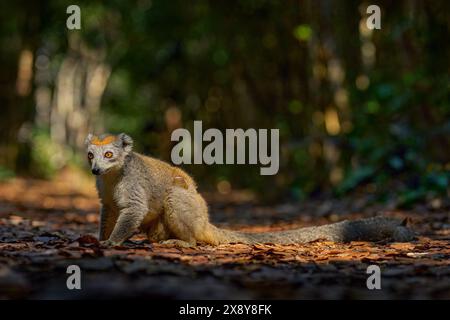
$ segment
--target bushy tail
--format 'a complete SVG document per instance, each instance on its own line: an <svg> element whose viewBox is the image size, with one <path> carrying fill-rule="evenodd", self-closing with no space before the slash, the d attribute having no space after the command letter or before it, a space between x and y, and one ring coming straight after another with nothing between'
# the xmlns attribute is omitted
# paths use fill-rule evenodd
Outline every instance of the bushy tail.
<svg viewBox="0 0 450 320"><path fill-rule="evenodd" d="M371 218L351 221L346 220L336 223L315 227L309 227L291 230L274 232L260 233L256 233L240 232L222 229L210 225L209 237L215 244L234 243L244 243L248 244L263 243L290 244L297 243L303 243L321 239L337 242L362 241L372 241L389 240L401 242L410 241L414 239L414 233L410 229L406 227L406 221L402 221L394 218L382 217Z"/></svg>

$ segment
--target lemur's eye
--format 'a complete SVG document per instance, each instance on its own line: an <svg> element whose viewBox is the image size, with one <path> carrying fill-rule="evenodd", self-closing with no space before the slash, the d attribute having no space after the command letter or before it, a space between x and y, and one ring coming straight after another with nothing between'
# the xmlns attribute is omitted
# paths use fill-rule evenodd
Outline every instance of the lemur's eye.
<svg viewBox="0 0 450 320"><path fill-rule="evenodd" d="M92 160L94 157L93 153L89 152L88 155L88 159Z"/></svg>
<svg viewBox="0 0 450 320"><path fill-rule="evenodd" d="M109 151L107 151L104 155L105 158L111 158L113 155L113 153Z"/></svg>

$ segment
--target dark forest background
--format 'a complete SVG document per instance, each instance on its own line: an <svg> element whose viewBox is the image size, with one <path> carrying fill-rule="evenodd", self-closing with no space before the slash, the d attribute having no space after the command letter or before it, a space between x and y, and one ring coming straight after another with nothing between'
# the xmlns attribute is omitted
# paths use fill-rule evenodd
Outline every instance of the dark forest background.
<svg viewBox="0 0 450 320"><path fill-rule="evenodd" d="M448 198L450 192L449 1L283 1L261 0L231 1L171 1L155 0L111 1L76 1L81 9L81 30L66 30L67 9L74 1L3 1L0 5L0 179L6 179L18 175L52 179L63 167L86 167L83 141L88 132L127 132L135 139L137 151L170 160L170 133L179 126L192 130L194 120L203 120L203 128L280 128L280 172L274 176L259 176L259 166L227 165L192 165L186 169L197 178L202 190L216 190L224 194L237 189L251 189L264 200L300 200L312 197L341 196L361 191L374 195L375 202L395 198L398 204L406 206L417 201ZM366 7L374 3L381 7L381 30L369 30L366 26Z"/></svg>

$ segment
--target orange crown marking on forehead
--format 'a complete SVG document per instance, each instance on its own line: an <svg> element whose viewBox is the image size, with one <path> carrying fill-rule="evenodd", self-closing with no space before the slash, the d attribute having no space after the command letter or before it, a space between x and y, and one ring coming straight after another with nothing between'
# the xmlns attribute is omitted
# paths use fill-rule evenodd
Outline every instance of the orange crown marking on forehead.
<svg viewBox="0 0 450 320"><path fill-rule="evenodd" d="M94 136L91 141L91 144L98 145L98 146L102 145L106 145L111 143L115 141L116 139L116 137L114 136L107 136L101 140L96 136Z"/></svg>

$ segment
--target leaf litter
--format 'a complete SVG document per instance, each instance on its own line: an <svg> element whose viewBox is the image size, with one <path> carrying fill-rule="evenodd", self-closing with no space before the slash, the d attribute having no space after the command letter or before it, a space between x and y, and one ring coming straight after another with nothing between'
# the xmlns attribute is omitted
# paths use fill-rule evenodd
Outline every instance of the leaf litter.
<svg viewBox="0 0 450 320"><path fill-rule="evenodd" d="M406 211L386 211L388 215L412 218L413 228L420 234L415 241L407 243L367 242L336 243L328 241L316 241L311 243L283 245L270 243L253 245L235 244L212 246L201 244L197 247L181 248L171 245L150 243L141 235L137 235L119 247L103 248L96 237L99 205L93 185L81 185L62 179L54 181L41 181L25 179L14 179L0 185L0 299L45 299L50 298L69 299L127 297L201 299L274 299L407 298L450 299L450 211L427 211L423 209ZM354 219L374 215L369 208L356 210L348 205L352 202L327 201L327 214L323 214L323 206L317 203L279 205L274 207L231 203L219 203L210 197L212 221L222 227L251 232L283 230L332 222L343 219ZM82 271L83 290L68 290L66 286L67 267L73 264L79 265ZM367 267L372 264L380 266L382 274L382 290L368 290L366 286Z"/></svg>

